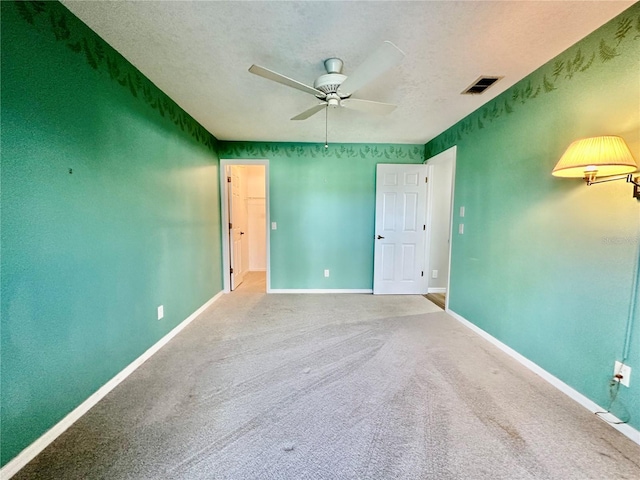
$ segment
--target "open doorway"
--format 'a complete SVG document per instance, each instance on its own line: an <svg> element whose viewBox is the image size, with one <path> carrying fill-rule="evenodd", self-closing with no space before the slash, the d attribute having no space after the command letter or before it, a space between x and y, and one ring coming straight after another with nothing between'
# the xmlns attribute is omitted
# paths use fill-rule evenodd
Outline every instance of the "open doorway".
<svg viewBox="0 0 640 480"><path fill-rule="evenodd" d="M427 206L427 225L428 239L427 246L428 284L427 297L432 301L444 309L448 308L450 278L451 246L453 207L453 199L455 179L456 148L455 146L427 160L429 187Z"/></svg>
<svg viewBox="0 0 640 480"><path fill-rule="evenodd" d="M269 273L269 239L268 160L221 160L221 187L223 238L223 279L224 291L268 292L270 288Z"/></svg>

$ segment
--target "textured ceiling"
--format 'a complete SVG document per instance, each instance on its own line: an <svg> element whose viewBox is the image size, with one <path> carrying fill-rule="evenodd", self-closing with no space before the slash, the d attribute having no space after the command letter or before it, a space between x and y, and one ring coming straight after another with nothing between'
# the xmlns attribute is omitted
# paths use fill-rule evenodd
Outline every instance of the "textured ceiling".
<svg viewBox="0 0 640 480"><path fill-rule="evenodd" d="M324 72L323 60L336 55L345 61L344 74L348 74L385 40L390 40L407 54L402 63L357 92L353 97L398 104L394 113L383 117L342 109L329 111L329 142L422 143L426 142L630 6L634 1L444 1L384 2L326 1L322 2L174 1L62 1L65 5L220 140L324 142L325 120L323 112L301 122L289 119L317 103L312 95L274 83L247 72L253 62L308 84ZM505 76L481 96L464 96L459 93L481 74Z"/></svg>

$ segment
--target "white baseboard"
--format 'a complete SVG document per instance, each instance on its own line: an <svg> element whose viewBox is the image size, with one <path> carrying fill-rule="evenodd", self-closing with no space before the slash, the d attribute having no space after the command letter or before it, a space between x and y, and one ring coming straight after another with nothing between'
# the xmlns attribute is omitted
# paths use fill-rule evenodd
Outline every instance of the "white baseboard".
<svg viewBox="0 0 640 480"><path fill-rule="evenodd" d="M447 289L446 287L440 288L442 287L434 287L432 288L428 288L428 292L426 293L447 293Z"/></svg>
<svg viewBox="0 0 640 480"><path fill-rule="evenodd" d="M597 412L606 411L606 409L600 406L550 373L477 326L451 310L447 308L446 312L467 327L497 347L572 399L593 413ZM627 424L617 424L606 422L609 425L619 431L633 441L640 445L640 431L639 431ZM621 421L611 414L607 417L614 422Z"/></svg>
<svg viewBox="0 0 640 480"><path fill-rule="evenodd" d="M374 290L370 289L270 289L268 293L285 294L333 294L337 293L358 294L372 294Z"/></svg>
<svg viewBox="0 0 640 480"><path fill-rule="evenodd" d="M147 360L158 351L217 300L222 296L224 292L219 292L163 337L139 357L121 371L56 424L4 466L0 471L0 479L8 480L20 470L88 411Z"/></svg>

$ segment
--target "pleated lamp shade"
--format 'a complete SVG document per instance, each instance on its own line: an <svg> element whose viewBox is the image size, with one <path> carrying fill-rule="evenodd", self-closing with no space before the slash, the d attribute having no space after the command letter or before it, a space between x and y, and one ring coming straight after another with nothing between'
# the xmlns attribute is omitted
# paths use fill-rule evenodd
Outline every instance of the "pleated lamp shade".
<svg viewBox="0 0 640 480"><path fill-rule="evenodd" d="M624 140L618 136L598 136L575 141L569 146L556 165L552 172L553 176L578 178L627 174L638 170L637 164Z"/></svg>

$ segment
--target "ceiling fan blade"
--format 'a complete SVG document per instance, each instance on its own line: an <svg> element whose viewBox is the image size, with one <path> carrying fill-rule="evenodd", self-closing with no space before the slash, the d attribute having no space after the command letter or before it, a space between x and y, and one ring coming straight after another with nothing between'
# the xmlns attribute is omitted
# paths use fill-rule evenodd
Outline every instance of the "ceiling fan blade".
<svg viewBox="0 0 640 480"><path fill-rule="evenodd" d="M312 87L280 74L260 66L254 64L249 68L249 72L262 77L276 82L311 94L323 98L326 96L323 92Z"/></svg>
<svg viewBox="0 0 640 480"><path fill-rule="evenodd" d="M327 102L323 102L311 108L292 118L290 119L293 120L304 120L326 108L327 104Z"/></svg>
<svg viewBox="0 0 640 480"><path fill-rule="evenodd" d="M341 101L341 105L346 108L363 112L384 115L388 114L395 110L397 106L392 104L358 99L349 98Z"/></svg>
<svg viewBox="0 0 640 480"><path fill-rule="evenodd" d="M347 96L352 94L363 86L369 83L387 70L400 63L406 54L389 41L385 41L382 45L361 64L339 87L338 92L341 96Z"/></svg>

